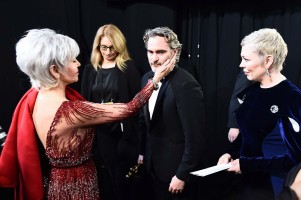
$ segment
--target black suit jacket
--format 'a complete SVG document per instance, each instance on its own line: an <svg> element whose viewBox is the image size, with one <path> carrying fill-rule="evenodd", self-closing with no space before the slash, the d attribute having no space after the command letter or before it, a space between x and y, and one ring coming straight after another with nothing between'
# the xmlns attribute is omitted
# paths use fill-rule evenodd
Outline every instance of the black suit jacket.
<svg viewBox="0 0 301 200"><path fill-rule="evenodd" d="M180 68L176 68L164 79L158 95L151 121L150 118L148 104L144 107L140 117L140 130L141 154L145 154L145 160L149 170L152 162L153 166L152 172L162 181L169 183L174 175L186 182L191 178L190 172L201 168L200 161L204 158L205 150L204 125L204 99L202 90L200 84L186 71ZM152 73L152 71L143 76L142 87L146 84ZM144 149L142 144L146 144L146 148Z"/></svg>

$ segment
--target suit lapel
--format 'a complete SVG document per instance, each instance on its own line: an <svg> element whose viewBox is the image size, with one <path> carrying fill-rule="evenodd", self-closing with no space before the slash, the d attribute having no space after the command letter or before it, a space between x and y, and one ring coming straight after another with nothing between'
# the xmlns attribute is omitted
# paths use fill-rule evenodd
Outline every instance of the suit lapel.
<svg viewBox="0 0 301 200"><path fill-rule="evenodd" d="M156 102L154 112L155 112L157 105L161 102L163 94L164 94L168 85L169 85L170 79L164 78L166 79L162 80L162 84L159 91Z"/></svg>
<svg viewBox="0 0 301 200"><path fill-rule="evenodd" d="M171 72L168 76L161 80L162 84L159 91L155 105L153 114L152 119L153 122L156 119L158 111L157 111L160 106L158 105L162 104L163 99L162 99L166 91L166 90L172 79L172 77L174 74L176 70L172 72Z"/></svg>

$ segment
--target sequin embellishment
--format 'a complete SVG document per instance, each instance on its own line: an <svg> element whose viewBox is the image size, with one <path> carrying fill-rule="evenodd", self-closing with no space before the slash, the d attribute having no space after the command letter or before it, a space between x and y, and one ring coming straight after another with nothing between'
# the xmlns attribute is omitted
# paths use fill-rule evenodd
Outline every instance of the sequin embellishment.
<svg viewBox="0 0 301 200"><path fill-rule="evenodd" d="M76 123L83 123L92 119L103 116L109 117L111 113L92 105L94 104L83 101L66 101L62 103L55 116L50 129L47 134L46 145L46 153L51 167L49 177L45 177L45 188L46 198L49 200L96 200L100 199L95 166L91 158L91 151L95 130L94 126L76 126ZM119 111L115 119L121 119L136 114L144 105L150 97L154 88L153 83L149 82L140 93L137 94L132 101L126 104L118 104L114 105L114 109ZM60 130L67 130L62 134Z"/></svg>

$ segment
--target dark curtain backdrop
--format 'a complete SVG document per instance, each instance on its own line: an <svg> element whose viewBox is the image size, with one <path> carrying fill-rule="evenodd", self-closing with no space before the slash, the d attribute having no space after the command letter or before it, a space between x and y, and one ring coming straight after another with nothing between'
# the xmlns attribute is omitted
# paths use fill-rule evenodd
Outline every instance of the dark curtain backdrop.
<svg viewBox="0 0 301 200"><path fill-rule="evenodd" d="M240 42L243 37L253 31L263 27L275 28L281 33L288 45L288 55L283 72L291 81L301 86L300 72L301 66L301 7L299 1L283 1L280 5L271 0L253 1L223 0L225 1L188 0L180 2L163 0L159 1L117 0L31 0L24 1L17 0L0 0L0 24L1 30L0 45L0 52L2 63L0 70L1 89L0 108L0 124L8 131L14 109L19 99L30 86L27 77L19 71L15 61L15 44L28 29L37 28L50 28L74 38L80 46L81 52L79 59L82 65L81 72L89 60L91 47L97 29L107 23L113 23L119 27L126 36L129 50L139 69L142 74L149 70L144 46L142 38L145 29L160 26L167 26L174 30L183 44L183 52L181 57L180 66L188 70L201 84L205 95L207 127L207 138L210 149L202 154L209 156L211 164L215 164L218 158L227 146L227 115L229 101L239 67L240 59ZM224 199L214 191L225 182L229 179L229 175L219 176L218 181L213 180L217 177L213 175L203 179L212 191L208 190L208 195L218 199ZM71 86L80 91L80 82ZM228 191L228 186L221 191Z"/></svg>

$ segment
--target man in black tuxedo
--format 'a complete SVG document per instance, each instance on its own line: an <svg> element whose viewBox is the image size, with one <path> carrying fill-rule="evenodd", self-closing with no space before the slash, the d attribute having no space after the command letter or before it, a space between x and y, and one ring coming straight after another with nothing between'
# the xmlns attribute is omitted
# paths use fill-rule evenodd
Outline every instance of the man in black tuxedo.
<svg viewBox="0 0 301 200"><path fill-rule="evenodd" d="M154 91L148 103L141 112L140 123L140 155L138 161L140 164L145 163L152 177L152 184L155 196L153 199L158 200L170 200L175 199L180 200L197 199L197 185L190 172L205 167L202 162L205 156L204 121L204 99L202 90L200 84L185 70L176 66L172 72L158 85L158 90ZM173 31L166 27L158 27L158 28L147 30L143 38L147 52L148 60L152 70L143 76L142 85L143 87L152 76L154 71L166 61L176 55L178 63L181 50L181 45Z"/></svg>

